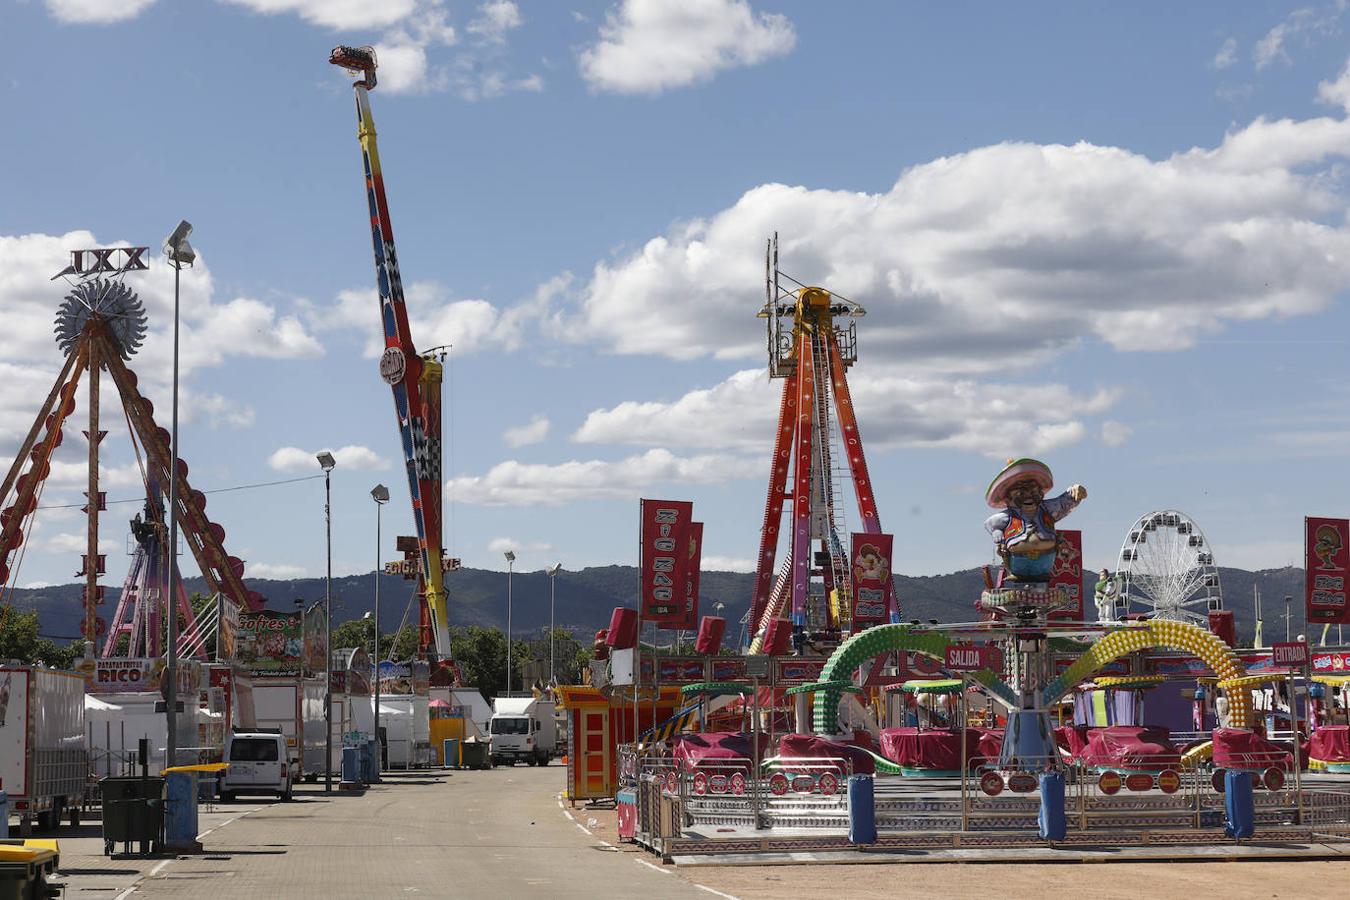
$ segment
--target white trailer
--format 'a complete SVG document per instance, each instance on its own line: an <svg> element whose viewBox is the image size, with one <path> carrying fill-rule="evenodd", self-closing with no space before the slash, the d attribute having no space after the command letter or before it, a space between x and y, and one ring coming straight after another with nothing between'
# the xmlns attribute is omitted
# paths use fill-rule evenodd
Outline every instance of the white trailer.
<svg viewBox="0 0 1350 900"><path fill-rule="evenodd" d="M306 780L313 782L325 772L324 757L326 743L324 728L325 719L323 678L303 679L301 689L302 693L301 704L302 711L303 747L302 769ZM338 764L332 771L336 774L340 773L340 756L337 756ZM335 755L340 754L340 749L336 749Z"/></svg>
<svg viewBox="0 0 1350 900"><path fill-rule="evenodd" d="M531 765L546 765L557 751L557 731L555 717L555 705L553 701L531 697L497 697L494 702L494 711L489 723L490 758L493 765L524 761Z"/></svg>
<svg viewBox="0 0 1350 900"><path fill-rule="evenodd" d="M69 809L72 824L78 824L80 803L89 773L88 754L84 742L84 680L80 675L35 667L0 667L0 778L12 808L20 815L22 832L30 831L35 817L39 828L45 830L58 826L63 810Z"/></svg>
<svg viewBox="0 0 1350 900"><path fill-rule="evenodd" d="M293 783L299 781L303 774L304 698L305 692L304 683L299 677L279 678L254 678L252 691L256 727L262 729L278 729L285 739L286 753Z"/></svg>

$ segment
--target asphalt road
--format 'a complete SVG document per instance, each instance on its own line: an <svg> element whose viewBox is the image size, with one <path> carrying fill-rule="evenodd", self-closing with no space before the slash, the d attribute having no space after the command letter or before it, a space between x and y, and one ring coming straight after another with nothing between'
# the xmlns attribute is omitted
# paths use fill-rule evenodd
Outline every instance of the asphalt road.
<svg viewBox="0 0 1350 900"><path fill-rule="evenodd" d="M324 794L309 787L297 791L295 802L222 804L203 818L205 854L164 860L104 862L92 836L63 843L63 867L76 873L66 878L69 897L284 897L289 898L386 897L418 894L437 897L538 898L709 898L714 895L673 874L671 867L652 866L650 856L619 850L583 828L589 814L563 809L557 797L564 780L564 769L557 765L546 768L515 767L481 771L445 772L437 770L392 777L361 794Z"/></svg>

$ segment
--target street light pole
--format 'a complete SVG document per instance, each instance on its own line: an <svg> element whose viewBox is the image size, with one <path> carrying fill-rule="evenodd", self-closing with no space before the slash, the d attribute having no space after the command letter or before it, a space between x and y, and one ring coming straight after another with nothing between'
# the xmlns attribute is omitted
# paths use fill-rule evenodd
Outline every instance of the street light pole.
<svg viewBox="0 0 1350 900"><path fill-rule="evenodd" d="M1284 599L1286 607L1285 617L1286 623L1286 643L1290 641L1291 637L1291 624L1292 602L1292 596L1286 595Z"/></svg>
<svg viewBox="0 0 1350 900"><path fill-rule="evenodd" d="M507 634L507 654L506 695L509 696L511 691L513 661L512 656L512 586L513 564L516 556L513 551L508 550L503 553L508 564L508 611Z"/></svg>
<svg viewBox="0 0 1350 900"><path fill-rule="evenodd" d="M325 792L332 792L332 691L331 604L331 560L332 556L331 527L331 473L337 462L331 453L325 451L317 454L316 458L324 472L325 484L326 565L325 588L325 700L324 704L326 733L325 742Z"/></svg>
<svg viewBox="0 0 1350 900"><path fill-rule="evenodd" d="M555 664L555 633L556 629L555 618L555 586L556 576L561 569L561 563L557 563L547 569L550 580L550 629L549 633L550 655L549 683L551 687L556 687Z"/></svg>
<svg viewBox="0 0 1350 900"><path fill-rule="evenodd" d="M378 483L371 491L372 498L376 504L377 513L375 585L374 606L375 628L374 648L375 654L374 722L377 758L376 763L377 772L381 766L383 743L380 738L380 589L381 561L381 516L383 504L389 501L390 497L388 487Z"/></svg>
<svg viewBox="0 0 1350 900"><path fill-rule="evenodd" d="M175 766L177 729L177 594L179 587L179 575L176 556L178 534L177 491L179 449L178 411L179 373L180 275L184 264L191 266L195 259L195 252L187 241L193 226L182 219L163 245L174 269L174 316L173 321L171 441L168 508L169 528L168 550L166 680L166 768ZM96 441L97 435L90 434L90 441ZM91 558L88 565L93 566L95 561ZM91 505L97 499L89 497Z"/></svg>

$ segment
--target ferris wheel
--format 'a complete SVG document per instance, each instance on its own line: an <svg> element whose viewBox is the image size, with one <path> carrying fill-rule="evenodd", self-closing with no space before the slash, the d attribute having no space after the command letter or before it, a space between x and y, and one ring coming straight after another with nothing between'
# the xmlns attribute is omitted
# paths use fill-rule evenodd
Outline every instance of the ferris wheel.
<svg viewBox="0 0 1350 900"><path fill-rule="evenodd" d="M1116 618L1123 619L1130 613L1143 613L1152 617L1206 624L1208 611L1222 609L1220 581L1212 552L1198 524L1185 514L1175 510L1153 511L1137 519L1127 534L1120 552L1119 591L1116 606Z"/></svg>

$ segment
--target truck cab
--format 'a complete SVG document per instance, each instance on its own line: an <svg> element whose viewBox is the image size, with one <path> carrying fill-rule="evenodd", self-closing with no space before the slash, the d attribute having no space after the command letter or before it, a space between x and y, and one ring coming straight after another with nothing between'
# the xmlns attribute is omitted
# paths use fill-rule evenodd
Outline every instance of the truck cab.
<svg viewBox="0 0 1350 900"><path fill-rule="evenodd" d="M513 764L521 760L531 765L547 764L553 748L541 744L541 729L539 721L529 715L511 714L494 714L490 720L489 735L490 757L492 765Z"/></svg>
<svg viewBox="0 0 1350 900"><path fill-rule="evenodd" d="M221 798L228 803L240 794L274 793L283 801L291 800L293 784L292 769L289 764L286 739L279 729L272 731L250 731L233 733L226 738L224 760L228 765L221 778Z"/></svg>

